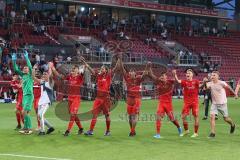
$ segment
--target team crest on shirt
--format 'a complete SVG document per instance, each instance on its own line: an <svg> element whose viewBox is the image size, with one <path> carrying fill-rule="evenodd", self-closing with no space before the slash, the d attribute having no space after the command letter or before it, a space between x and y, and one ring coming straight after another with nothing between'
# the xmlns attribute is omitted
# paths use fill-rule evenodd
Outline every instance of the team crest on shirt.
<svg viewBox="0 0 240 160"><path fill-rule="evenodd" d="M76 84L77 82L76 78L71 78L71 82L70 80L71 84Z"/></svg>
<svg viewBox="0 0 240 160"><path fill-rule="evenodd" d="M187 84L187 88L190 89L195 89L196 82L194 80L192 83L188 82Z"/></svg>

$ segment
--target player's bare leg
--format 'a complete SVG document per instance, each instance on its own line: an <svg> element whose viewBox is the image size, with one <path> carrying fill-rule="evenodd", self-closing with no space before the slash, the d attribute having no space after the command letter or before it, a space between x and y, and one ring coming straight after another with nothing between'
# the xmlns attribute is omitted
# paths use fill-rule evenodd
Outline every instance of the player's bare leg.
<svg viewBox="0 0 240 160"><path fill-rule="evenodd" d="M194 117L194 133L191 137L191 138L195 138L198 137L198 133L199 123L199 117L200 116L196 115Z"/></svg>
<svg viewBox="0 0 240 160"><path fill-rule="evenodd" d="M131 115L129 115L129 121L130 131L129 136L133 135L132 134L133 122L132 123L133 119L133 116Z"/></svg>
<svg viewBox="0 0 240 160"><path fill-rule="evenodd" d="M161 123L161 119L165 116L161 115L157 115L156 120L156 125L155 123L156 127L156 135L153 137L158 139L163 137L160 136Z"/></svg>
<svg viewBox="0 0 240 160"><path fill-rule="evenodd" d="M83 129L79 119L77 116L77 114L71 114L70 119L68 126L68 128L64 134L64 136L68 136L71 131L72 128L74 124L74 121L76 123L79 129L78 132L78 134L82 134L83 133Z"/></svg>
<svg viewBox="0 0 240 160"><path fill-rule="evenodd" d="M179 136L183 135L182 134L182 129L179 124L178 120L176 119L175 118L172 112L170 113L168 113L169 120L177 127Z"/></svg>
<svg viewBox="0 0 240 160"><path fill-rule="evenodd" d="M135 129L137 124L138 116L137 114L132 114L134 115L129 115L129 119L130 129L131 130L129 134L129 136L135 136L136 134L136 133Z"/></svg>
<svg viewBox="0 0 240 160"><path fill-rule="evenodd" d="M78 135L79 135L83 134L84 130L83 132L83 128L80 120L77 114L75 116L75 122L77 125L79 130L78 131Z"/></svg>
<svg viewBox="0 0 240 160"><path fill-rule="evenodd" d="M24 127L24 111L22 110L23 111L19 111L21 117L21 121Z"/></svg>
<svg viewBox="0 0 240 160"><path fill-rule="evenodd" d="M132 115L129 115L129 121L130 131L132 127Z"/></svg>
<svg viewBox="0 0 240 160"><path fill-rule="evenodd" d="M211 138L214 138L215 136L215 114L211 114L210 121L211 132L209 136L207 137Z"/></svg>
<svg viewBox="0 0 240 160"><path fill-rule="evenodd" d="M71 113L70 118L68 125L68 128L63 135L65 136L69 136L71 130L73 126L75 120L75 116L76 115L72 114Z"/></svg>
<svg viewBox="0 0 240 160"><path fill-rule="evenodd" d="M129 136L131 136L131 131L133 127L133 118L131 114L129 116L129 121L130 131Z"/></svg>
<svg viewBox="0 0 240 160"><path fill-rule="evenodd" d="M228 125L229 123L231 127L230 130L230 134L233 134L235 130L235 124L230 117L224 117L224 121L228 123Z"/></svg>
<svg viewBox="0 0 240 160"><path fill-rule="evenodd" d="M110 136L111 135L110 132L110 126L111 122L110 115L108 114L105 115L106 123L106 131L104 135L105 136Z"/></svg>
<svg viewBox="0 0 240 160"><path fill-rule="evenodd" d="M187 115L183 114L182 116L182 120L184 128L184 132L180 135L181 137L189 134L188 123L186 119Z"/></svg>
<svg viewBox="0 0 240 160"><path fill-rule="evenodd" d="M93 117L91 121L90 128L85 134L84 132L84 135L89 136L93 135L93 131L97 121L98 114L93 114Z"/></svg>
<svg viewBox="0 0 240 160"><path fill-rule="evenodd" d="M35 109L35 111L37 122L37 126L36 131L39 131L41 127L40 126L40 117L38 115L38 109Z"/></svg>
<svg viewBox="0 0 240 160"><path fill-rule="evenodd" d="M21 124L22 119L22 115L21 111L17 110L15 110L17 122L17 127L14 129L17 130L21 129L22 125Z"/></svg>

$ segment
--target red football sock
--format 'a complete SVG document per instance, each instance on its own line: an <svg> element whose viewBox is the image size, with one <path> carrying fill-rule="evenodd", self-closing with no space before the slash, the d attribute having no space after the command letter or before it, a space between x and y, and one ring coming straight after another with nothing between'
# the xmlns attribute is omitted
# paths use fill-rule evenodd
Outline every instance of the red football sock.
<svg viewBox="0 0 240 160"><path fill-rule="evenodd" d="M179 122L176 120L172 121L172 123L178 128L180 128Z"/></svg>
<svg viewBox="0 0 240 160"><path fill-rule="evenodd" d="M111 123L110 119L106 119L106 131L110 131L110 123Z"/></svg>
<svg viewBox="0 0 240 160"><path fill-rule="evenodd" d="M184 129L187 130L188 130L188 122L183 122Z"/></svg>
<svg viewBox="0 0 240 160"><path fill-rule="evenodd" d="M72 128L75 121L75 115L71 115L70 120L68 125L68 129L66 129L70 132Z"/></svg>
<svg viewBox="0 0 240 160"><path fill-rule="evenodd" d="M18 112L16 112L16 116L17 122L20 127L21 124L21 114Z"/></svg>
<svg viewBox="0 0 240 160"><path fill-rule="evenodd" d="M157 119L156 122L156 128L157 134L160 134L161 122L162 121Z"/></svg>
<svg viewBox="0 0 240 160"><path fill-rule="evenodd" d="M96 123L97 121L97 119L95 118L93 118L90 125L90 131L93 131Z"/></svg>
<svg viewBox="0 0 240 160"><path fill-rule="evenodd" d="M199 125L194 125L194 132L197 133L198 133L198 131Z"/></svg>
<svg viewBox="0 0 240 160"><path fill-rule="evenodd" d="M83 128L81 124L80 119L79 120L78 116L75 117L75 122L77 125L79 129Z"/></svg>

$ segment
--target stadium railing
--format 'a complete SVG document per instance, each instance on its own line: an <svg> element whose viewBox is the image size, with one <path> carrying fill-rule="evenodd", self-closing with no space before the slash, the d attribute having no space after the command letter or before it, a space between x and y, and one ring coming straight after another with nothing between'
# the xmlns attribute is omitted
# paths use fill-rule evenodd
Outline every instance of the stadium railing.
<svg viewBox="0 0 240 160"><path fill-rule="evenodd" d="M179 56L178 57L178 66L198 66L199 64L199 60L197 55L192 55L190 56L185 57Z"/></svg>

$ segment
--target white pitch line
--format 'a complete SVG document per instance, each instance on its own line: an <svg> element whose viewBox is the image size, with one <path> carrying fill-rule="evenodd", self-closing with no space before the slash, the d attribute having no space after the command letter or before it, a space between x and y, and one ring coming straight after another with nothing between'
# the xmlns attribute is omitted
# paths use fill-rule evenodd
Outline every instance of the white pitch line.
<svg viewBox="0 0 240 160"><path fill-rule="evenodd" d="M34 156L24 155L10 154L8 154L0 153L0 156L5 156L14 157L29 158L38 159L53 160L71 160L69 159L56 158L44 157Z"/></svg>

